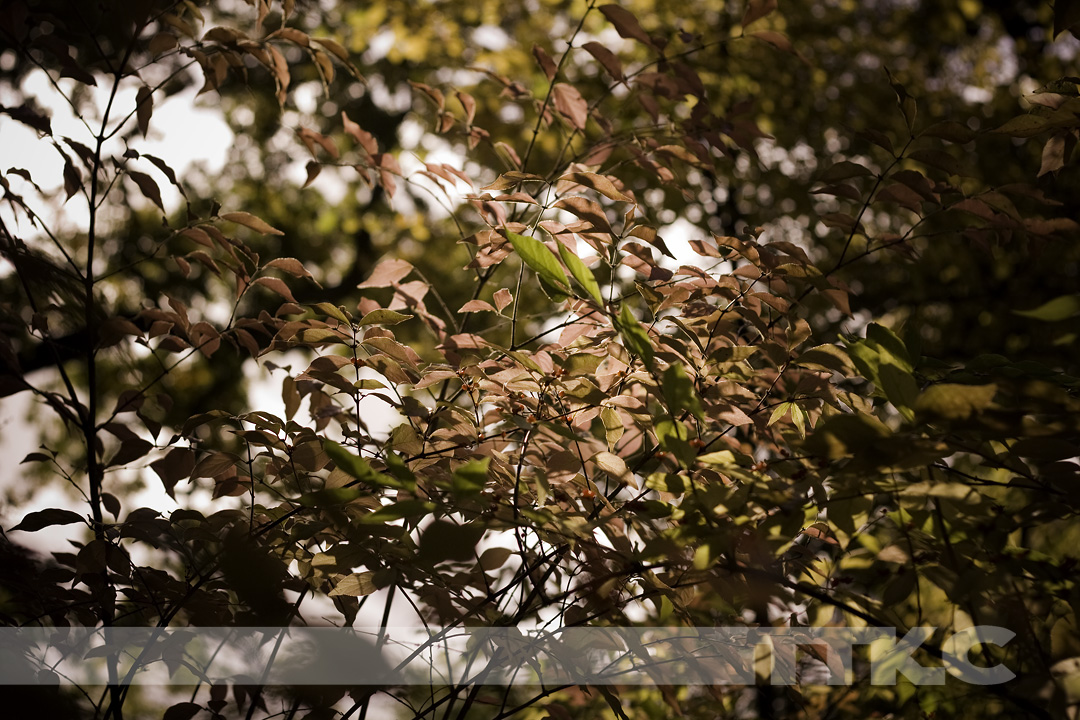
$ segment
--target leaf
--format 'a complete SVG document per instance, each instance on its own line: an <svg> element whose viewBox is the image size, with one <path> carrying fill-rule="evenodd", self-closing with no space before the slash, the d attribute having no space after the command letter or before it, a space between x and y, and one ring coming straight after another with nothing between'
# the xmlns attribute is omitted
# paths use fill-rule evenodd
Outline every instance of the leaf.
<svg viewBox="0 0 1080 720"><path fill-rule="evenodd" d="M819 182L827 183L831 183L856 177L873 177L874 173L868 168L862 165L849 161L842 161L834 164L827 169L817 178Z"/></svg>
<svg viewBox="0 0 1080 720"><path fill-rule="evenodd" d="M404 260L389 258L379 262L368 279L358 285L360 289L370 288L389 287L399 282L412 272L413 266Z"/></svg>
<svg viewBox="0 0 1080 720"><path fill-rule="evenodd" d="M782 33L769 30L764 31L756 31L748 34L748 36L762 41L782 51L795 54L794 47L788 37Z"/></svg>
<svg viewBox="0 0 1080 720"><path fill-rule="evenodd" d="M503 566L513 553L510 549L501 547L494 547L486 550L482 553L479 559L479 563L482 570L490 572Z"/></svg>
<svg viewBox="0 0 1080 720"><path fill-rule="evenodd" d="M164 212L164 209L159 187L152 177L144 173L130 170L126 171L131 180L133 180L144 196L152 202Z"/></svg>
<svg viewBox="0 0 1080 720"><path fill-rule="evenodd" d="M347 576L338 581L334 587L328 594L330 597L343 596L350 596L355 597L368 595L376 591L379 588L373 583L374 572L366 571L367 572L352 574Z"/></svg>
<svg viewBox="0 0 1080 720"><path fill-rule="evenodd" d="M1013 310L1013 314L1046 322L1058 322L1080 314L1080 294L1061 296L1047 302L1032 310Z"/></svg>
<svg viewBox="0 0 1080 720"><path fill-rule="evenodd" d="M935 123L922 130L919 134L920 137L933 137L942 139L952 143L961 144L965 144L975 138L976 133L965 125L955 121L944 121Z"/></svg>
<svg viewBox="0 0 1080 720"><path fill-rule="evenodd" d="M261 277L252 281L252 285L261 285L271 290L289 302L295 302L294 296L286 283L282 279L274 277Z"/></svg>
<svg viewBox="0 0 1080 720"><path fill-rule="evenodd" d="M610 4L599 7L601 12L615 28L621 37L637 40L648 46L653 47L653 43L651 39L642 28L636 17L629 11L618 5Z"/></svg>
<svg viewBox="0 0 1080 720"><path fill-rule="evenodd" d="M560 257L578 284L600 305L604 304L600 288L591 270L572 252L560 242L556 241Z"/></svg>
<svg viewBox="0 0 1080 720"><path fill-rule="evenodd" d="M65 154L65 162L63 170L63 174L64 186L66 195L65 202L78 192L81 186L81 173L74 165L69 157Z"/></svg>
<svg viewBox="0 0 1080 720"><path fill-rule="evenodd" d="M1039 134L1048 128L1048 119L1042 116L1032 114L1028 114L1013 118L990 132L1004 134L1020 138L1029 138Z"/></svg>
<svg viewBox="0 0 1080 720"><path fill-rule="evenodd" d="M55 508L48 509L27 514L20 523L11 529L27 532L34 532L50 526L84 523L85 519L73 511Z"/></svg>
<svg viewBox="0 0 1080 720"><path fill-rule="evenodd" d="M489 303L485 301L476 299L478 300L471 300L467 302L459 308L458 313L491 312L497 312L495 308Z"/></svg>
<svg viewBox="0 0 1080 720"><path fill-rule="evenodd" d="M263 234L279 235L284 235L283 232L271 226L261 219L246 212L241 211L221 214L220 218L227 221L242 225Z"/></svg>
<svg viewBox="0 0 1080 720"><path fill-rule="evenodd" d="M569 284L567 276L551 251L541 242L534 238L507 231L506 235L513 247L524 263L536 273L554 299L559 300L569 294Z"/></svg>
<svg viewBox="0 0 1080 720"><path fill-rule="evenodd" d="M443 520L436 520L425 528L419 543L419 559L427 563L436 564L446 561L468 562L476 559L476 546L485 534L485 527L480 523L459 524Z"/></svg>
<svg viewBox="0 0 1080 720"><path fill-rule="evenodd" d="M1080 3L1075 0L1057 0L1054 4L1054 23L1053 36L1056 41L1059 35L1067 30L1071 31L1075 37L1077 27L1080 23Z"/></svg>
<svg viewBox="0 0 1080 720"><path fill-rule="evenodd" d="M917 411L951 420L964 420L991 407L998 387L994 384L984 385L967 385L948 383L939 383L931 386L920 395L914 405Z"/></svg>
<svg viewBox="0 0 1080 720"><path fill-rule="evenodd" d="M453 473L452 484L453 491L458 494L470 495L482 492L487 482L491 457L472 460L458 467Z"/></svg>
<svg viewBox="0 0 1080 720"><path fill-rule="evenodd" d="M608 74L616 81L624 81L625 77L622 69L622 65L620 59L606 47L596 41L592 41L585 44L581 47L591 54L603 67Z"/></svg>
<svg viewBox="0 0 1080 720"><path fill-rule="evenodd" d="M505 308L513 302L513 297L509 290L505 288L501 288L493 294L493 298L497 311L501 313Z"/></svg>
<svg viewBox="0 0 1080 720"><path fill-rule="evenodd" d="M137 90L136 101L136 107L137 123L140 131L144 138L147 136L149 124L153 110L153 91L148 87L144 85Z"/></svg>
<svg viewBox="0 0 1080 720"><path fill-rule="evenodd" d="M705 417L701 404L692 382L682 365L678 363L673 363L664 371L661 381L661 385L664 397L667 401L672 412L689 412L704 423Z"/></svg>
<svg viewBox="0 0 1080 720"><path fill-rule="evenodd" d="M396 520L430 514L436 507L434 503L414 499L397 502L386 506L365 516L360 521L366 524L377 524L391 522Z"/></svg>
<svg viewBox="0 0 1080 720"><path fill-rule="evenodd" d="M606 407L601 410L601 420L604 426L605 432L605 438L607 442L609 450L613 450L618 442L625 433L625 428L618 412L614 408Z"/></svg>
<svg viewBox="0 0 1080 720"><path fill-rule="evenodd" d="M320 312L325 316L333 318L346 325L352 324L347 314L339 307L327 302L321 302L309 306Z"/></svg>
<svg viewBox="0 0 1080 720"><path fill-rule="evenodd" d="M1064 167L1065 163L1067 134L1056 134L1048 140L1044 146L1041 158L1041 165L1037 177L1041 177L1047 173L1056 172Z"/></svg>
<svg viewBox="0 0 1080 720"><path fill-rule="evenodd" d="M322 165L313 160L307 163L305 168L306 172L306 178L302 187L308 187L318 176L321 172Z"/></svg>
<svg viewBox="0 0 1080 720"><path fill-rule="evenodd" d="M585 130L588 117L588 104L576 88L565 83L556 83L552 90L552 96L556 110L570 121L571 125L580 132Z"/></svg>
<svg viewBox="0 0 1080 720"><path fill-rule="evenodd" d="M379 308L366 314L358 321L357 326L363 326L375 324L388 325L395 325L406 321L413 318L413 315L405 314L391 310Z"/></svg>
<svg viewBox="0 0 1080 720"><path fill-rule="evenodd" d="M328 488L303 495L296 499L296 503L303 507L313 508L330 507L347 504L370 494L365 490L358 487L341 487L337 488Z"/></svg>
<svg viewBox="0 0 1080 720"><path fill-rule="evenodd" d="M202 706L192 702L183 702L172 706L167 709L164 714L162 720L189 720L203 710Z"/></svg>
<svg viewBox="0 0 1080 720"><path fill-rule="evenodd" d="M741 24L744 28L775 11L777 7L777 0L749 0L746 11L744 13Z"/></svg>
<svg viewBox="0 0 1080 720"><path fill-rule="evenodd" d="M910 158L924 163L952 175L964 177L973 177L972 171L966 165L943 150L922 149L914 151L909 154Z"/></svg>
<svg viewBox="0 0 1080 720"><path fill-rule="evenodd" d="M289 257L276 258L266 263L265 267L279 269L295 277L313 277L298 259Z"/></svg>
<svg viewBox="0 0 1080 720"><path fill-rule="evenodd" d="M622 482L630 483L632 480L632 475L625 461L619 456L607 451L602 451L593 458L594 463L604 472Z"/></svg>
<svg viewBox="0 0 1080 720"><path fill-rule="evenodd" d="M557 65L547 53L538 45L534 44L532 48L532 53L537 62L544 73L548 81L553 80L557 73Z"/></svg>
<svg viewBox="0 0 1080 720"><path fill-rule="evenodd" d="M653 364L654 348L647 332L641 325L633 314L628 304L623 303L619 315L615 318L614 323L622 338L628 350L641 358L647 367L651 368Z"/></svg>
<svg viewBox="0 0 1080 720"><path fill-rule="evenodd" d="M568 181L593 189L610 199L621 202L634 202L631 198L618 190L610 179L602 175L590 172L571 172L560 177L558 181Z"/></svg>
<svg viewBox="0 0 1080 720"><path fill-rule="evenodd" d="M195 452L189 448L181 448L177 447L171 449L164 457L152 462L150 466L162 481L165 491L170 497L174 498L174 487L181 480L191 477L195 466Z"/></svg>

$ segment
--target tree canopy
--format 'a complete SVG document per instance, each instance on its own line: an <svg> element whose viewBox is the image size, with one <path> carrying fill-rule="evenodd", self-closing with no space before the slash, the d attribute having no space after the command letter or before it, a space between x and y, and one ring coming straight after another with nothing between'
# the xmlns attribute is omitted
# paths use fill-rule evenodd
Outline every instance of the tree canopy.
<svg viewBox="0 0 1080 720"><path fill-rule="evenodd" d="M39 683L13 690L13 703L61 717L580 717L983 717L1075 717L1080 699L1080 590L1075 582L1080 432L1076 342L1077 272L1078 4L877 0L704 2L345 2L144 0L120 5L10 0L0 10L0 135L30 149L28 166L0 167L0 396L34 402L14 437L23 462L6 476L0 602L4 630L352 626L372 629L380 652L392 623L430 629L429 648L457 629L475 633L461 677L451 681L286 687L263 675L199 681L199 649L164 633L139 652L108 642L73 660L104 663L98 683L74 682L30 648L15 663ZM711 658L704 674L749 671L742 684L676 682L639 667L637 681L485 684L499 666L538 670L548 657L507 640L485 640L479 627L543 634L570 629L783 629L800 644L795 685L770 684L785 658L741 668L734 654ZM950 668L943 682L881 681L869 647L857 648L848 673L817 639L822 628L892 629L899 638L929 627L913 657L921 666ZM234 139L219 170L162 159L152 142L204 150L198 123L163 123L199 107L219 113ZM958 651L976 668L1007 668L1009 681L975 685L948 663L958 637L974 628L1004 628L1011 634ZM575 648L577 656L610 650L644 662L651 650L610 636ZM152 664L193 678L182 691L139 684L139 672ZM64 492L69 500L27 513L42 487Z"/></svg>

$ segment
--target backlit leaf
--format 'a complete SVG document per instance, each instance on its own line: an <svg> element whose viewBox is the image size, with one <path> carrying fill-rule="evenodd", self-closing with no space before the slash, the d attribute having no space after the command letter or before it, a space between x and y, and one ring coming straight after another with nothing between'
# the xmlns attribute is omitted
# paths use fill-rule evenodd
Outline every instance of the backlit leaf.
<svg viewBox="0 0 1080 720"><path fill-rule="evenodd" d="M560 242L555 241L561 258L575 280L598 304L603 305L603 299L600 288L591 270L572 252Z"/></svg>
<svg viewBox="0 0 1080 720"><path fill-rule="evenodd" d="M1055 322L1071 318L1080 314L1080 295L1064 295L1049 301L1031 310L1013 310L1014 314L1046 322Z"/></svg>
<svg viewBox="0 0 1080 720"><path fill-rule="evenodd" d="M558 300L562 296L569 294L568 278L552 252L541 242L534 238L507 231L506 235L515 250L526 265L536 272L542 283L546 283L545 289L549 290L550 295L553 290L554 299Z"/></svg>
<svg viewBox="0 0 1080 720"><path fill-rule="evenodd" d="M363 596L368 595L374 592L378 589L373 581L374 573L370 571L361 573L351 574L339 580L328 594L330 597L341 596Z"/></svg>
<svg viewBox="0 0 1080 720"><path fill-rule="evenodd" d="M280 235L284 235L283 232L271 226L263 220L247 212L240 211L220 214L220 218L227 221L242 225L263 234Z"/></svg>

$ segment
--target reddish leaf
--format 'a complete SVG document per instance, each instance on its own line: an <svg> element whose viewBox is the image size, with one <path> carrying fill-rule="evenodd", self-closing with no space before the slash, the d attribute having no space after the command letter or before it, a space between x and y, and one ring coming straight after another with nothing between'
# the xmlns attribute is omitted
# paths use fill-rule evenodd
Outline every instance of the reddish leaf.
<svg viewBox="0 0 1080 720"><path fill-rule="evenodd" d="M601 12L615 28L621 37L637 40L650 47L654 47L652 40L645 32L635 16L629 11L618 5L610 4L599 7Z"/></svg>
<svg viewBox="0 0 1080 720"><path fill-rule="evenodd" d="M532 53L545 75L549 81L553 80L557 73L557 68L556 64L548 54L539 46L534 44L532 48Z"/></svg>
<svg viewBox="0 0 1080 720"><path fill-rule="evenodd" d="M581 131L585 130L588 114L588 104L576 88L564 83L557 83L554 87L552 93L556 110L570 121L572 126Z"/></svg>
<svg viewBox="0 0 1080 720"><path fill-rule="evenodd" d="M617 56L606 47L597 42L587 42L582 47L587 51L600 63L608 74L616 81L624 81L625 77L622 68L621 62Z"/></svg>
<svg viewBox="0 0 1080 720"><path fill-rule="evenodd" d="M590 172L573 172L562 175L558 180L575 183L596 190L610 199L622 202L632 202L631 198L617 189L614 184L608 177Z"/></svg>
<svg viewBox="0 0 1080 720"><path fill-rule="evenodd" d="M295 302L295 299L291 291L283 280L273 277L261 277L256 279L251 283L254 285L260 285L266 287L290 302Z"/></svg>
<svg viewBox="0 0 1080 720"><path fill-rule="evenodd" d="M494 293L493 299L494 299L496 308L500 312L513 302L513 298L509 290L505 288L502 288Z"/></svg>
<svg viewBox="0 0 1080 720"><path fill-rule="evenodd" d="M382 261L377 265L368 279L357 286L362 289L367 288L389 287L399 282L412 272L413 266L404 260L396 259L388 259Z"/></svg>
<svg viewBox="0 0 1080 720"><path fill-rule="evenodd" d="M144 173L136 171L128 170L127 173L131 179L139 188L143 195L157 206L164 212L164 209L159 187L152 177Z"/></svg>

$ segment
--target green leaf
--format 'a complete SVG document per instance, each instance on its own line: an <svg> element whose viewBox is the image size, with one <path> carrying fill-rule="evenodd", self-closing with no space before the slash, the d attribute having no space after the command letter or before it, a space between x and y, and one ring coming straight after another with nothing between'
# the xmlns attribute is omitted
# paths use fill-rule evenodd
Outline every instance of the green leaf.
<svg viewBox="0 0 1080 720"><path fill-rule="evenodd" d="M341 579L328 594L330 597L339 596L351 596L355 597L368 595L374 592L378 589L373 580L374 573L370 571L349 575Z"/></svg>
<svg viewBox="0 0 1080 720"><path fill-rule="evenodd" d="M1038 307L1030 310L1013 310L1014 314L1046 322L1055 322L1071 318L1080 314L1080 295L1074 295L1061 296L1049 301Z"/></svg>
<svg viewBox="0 0 1080 720"><path fill-rule="evenodd" d="M546 290L553 300L561 301L570 295L568 278L552 252L541 242L533 238L508 231L506 235L523 262L535 272Z"/></svg>
<svg viewBox="0 0 1080 720"><path fill-rule="evenodd" d="M393 325L403 322L412 318L414 316L386 309L378 309L366 314L357 324L363 326L372 324Z"/></svg>
<svg viewBox="0 0 1080 720"><path fill-rule="evenodd" d="M368 494L364 489L357 487L341 487L339 488L329 488L303 495L296 500L299 505L310 508L327 507L346 504Z"/></svg>
<svg viewBox="0 0 1080 720"><path fill-rule="evenodd" d="M412 491L415 487L415 483L401 480L382 473L377 472L361 457L332 441L324 440L323 447L327 454L334 462L336 466L354 478L368 484Z"/></svg>
<svg viewBox="0 0 1080 720"><path fill-rule="evenodd" d="M388 505L363 517L361 521L366 524L379 524L409 517L415 517L430 514L436 507L434 503L414 499L410 499Z"/></svg>
<svg viewBox="0 0 1080 720"><path fill-rule="evenodd" d="M647 332L637 320L630 309L629 305L624 303L620 310L620 314L614 320L615 327L619 332L628 350L641 358L647 367L652 369L654 358L654 348Z"/></svg>
<svg viewBox="0 0 1080 720"><path fill-rule="evenodd" d="M325 316L336 319L345 324L350 324L351 322L345 311L329 302L321 302L308 306L317 310Z"/></svg>
<svg viewBox="0 0 1080 720"><path fill-rule="evenodd" d="M561 259L577 282L598 304L603 305L603 300L600 288L591 270L573 253L561 243L556 241Z"/></svg>
<svg viewBox="0 0 1080 720"><path fill-rule="evenodd" d="M914 408L920 412L952 420L964 420L991 407L998 387L994 384L982 385L967 385L947 383L941 383L931 386L919 396L914 404Z"/></svg>
<svg viewBox="0 0 1080 720"><path fill-rule="evenodd" d="M481 492L485 487L488 477L488 470L491 458L486 456L485 458L472 460L457 468L453 473L452 484L453 491L457 494L466 495L472 495Z"/></svg>
<svg viewBox="0 0 1080 720"><path fill-rule="evenodd" d="M696 452L689 444L690 433L687 427L676 420L661 420L655 424L655 431L659 442L665 450L672 453L684 468L688 468L693 465L696 457Z"/></svg>
<svg viewBox="0 0 1080 720"><path fill-rule="evenodd" d="M672 412L690 412L701 421L704 422L704 412L692 382L681 364L673 363L664 371L661 381L662 392L669 405Z"/></svg>

